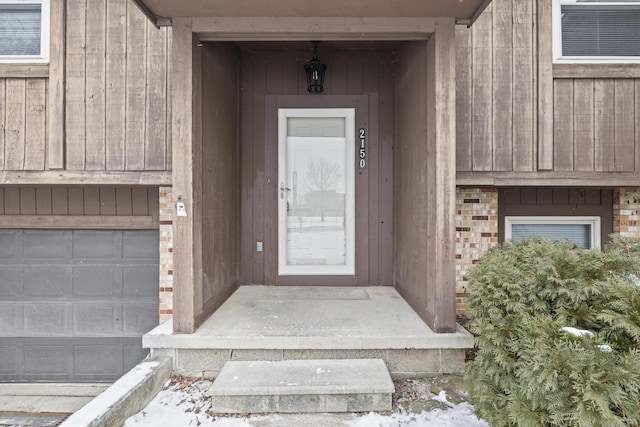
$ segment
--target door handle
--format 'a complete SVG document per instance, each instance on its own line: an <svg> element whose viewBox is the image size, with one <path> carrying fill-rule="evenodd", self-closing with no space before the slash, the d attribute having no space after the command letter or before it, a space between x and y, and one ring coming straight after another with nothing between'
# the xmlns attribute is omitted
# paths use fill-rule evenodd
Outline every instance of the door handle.
<svg viewBox="0 0 640 427"><path fill-rule="evenodd" d="M289 191L290 193L291 189L286 187L285 187L283 183L281 183L280 188L280 195L281 199L284 199L285 193L285 191Z"/></svg>

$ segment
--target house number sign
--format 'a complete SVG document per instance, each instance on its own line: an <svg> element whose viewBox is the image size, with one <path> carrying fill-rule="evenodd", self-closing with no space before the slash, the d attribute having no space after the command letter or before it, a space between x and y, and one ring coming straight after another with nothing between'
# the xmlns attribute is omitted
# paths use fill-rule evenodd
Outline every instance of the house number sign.
<svg viewBox="0 0 640 427"><path fill-rule="evenodd" d="M359 148L359 168L363 170L366 166L366 138L365 129L360 127L359 132L360 145Z"/></svg>

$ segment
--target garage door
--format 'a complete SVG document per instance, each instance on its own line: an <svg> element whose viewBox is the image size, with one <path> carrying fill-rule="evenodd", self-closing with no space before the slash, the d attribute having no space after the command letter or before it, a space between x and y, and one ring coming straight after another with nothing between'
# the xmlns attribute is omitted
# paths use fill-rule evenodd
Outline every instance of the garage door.
<svg viewBox="0 0 640 427"><path fill-rule="evenodd" d="M147 355L141 346L141 336L158 324L158 230L33 230L1 229L0 234L0 381L113 381Z"/></svg>

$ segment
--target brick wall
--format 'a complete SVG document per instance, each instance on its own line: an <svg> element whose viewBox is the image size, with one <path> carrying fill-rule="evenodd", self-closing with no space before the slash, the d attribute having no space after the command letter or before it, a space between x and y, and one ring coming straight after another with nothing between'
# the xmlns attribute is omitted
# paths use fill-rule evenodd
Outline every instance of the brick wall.
<svg viewBox="0 0 640 427"><path fill-rule="evenodd" d="M466 274L470 267L490 248L498 243L498 190L494 188L458 188L456 204L456 308L458 314L464 314L466 308L465 303L467 292L467 283ZM613 224L614 232L624 236L640 238L640 187L618 188L614 191Z"/></svg>
<svg viewBox="0 0 640 427"><path fill-rule="evenodd" d="M458 314L464 314L466 309L465 300L468 292L466 274L470 267L476 263L487 250L498 243L498 190L494 188L457 188L456 203L456 310Z"/></svg>
<svg viewBox="0 0 640 427"><path fill-rule="evenodd" d="M626 188L615 189L614 195L613 218L614 233L618 233L627 237L640 237L639 210L640 212L640 188L636 187Z"/></svg>
<svg viewBox="0 0 640 427"><path fill-rule="evenodd" d="M160 302L160 323L172 317L173 311L173 223L174 211L172 199L172 187L159 187L159 211L160 254L159 290Z"/></svg>

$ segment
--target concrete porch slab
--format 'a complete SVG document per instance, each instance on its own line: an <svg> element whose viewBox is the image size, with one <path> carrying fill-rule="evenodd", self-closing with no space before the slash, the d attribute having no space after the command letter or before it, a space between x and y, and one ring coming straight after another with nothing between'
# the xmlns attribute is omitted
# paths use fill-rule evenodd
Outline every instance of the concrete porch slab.
<svg viewBox="0 0 640 427"><path fill-rule="evenodd" d="M473 347L473 337L461 327L453 334L438 334L429 329L393 287L289 287L245 286L239 288L194 334L174 334L171 321L166 322L143 336L143 347L150 348L153 354L175 357L175 371L187 375L215 376L228 360L262 360L378 358L384 359L393 377L419 376L429 374L461 372L464 361L464 350Z"/></svg>
<svg viewBox="0 0 640 427"><path fill-rule="evenodd" d="M243 286L238 289L221 308L217 311L193 334L173 334L173 325L169 320L143 336L143 347L148 348L226 348L249 349L350 349L355 350L376 348L461 349L473 347L473 337L460 326L455 334L437 334L430 329L392 287L287 287Z"/></svg>

